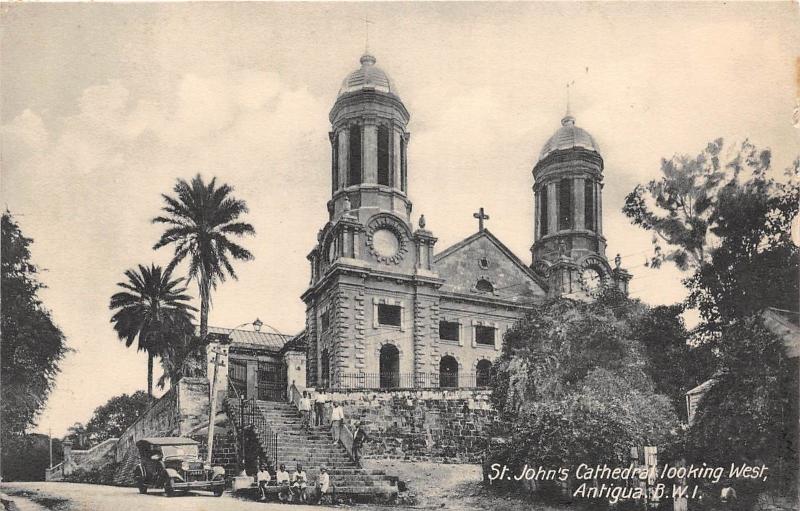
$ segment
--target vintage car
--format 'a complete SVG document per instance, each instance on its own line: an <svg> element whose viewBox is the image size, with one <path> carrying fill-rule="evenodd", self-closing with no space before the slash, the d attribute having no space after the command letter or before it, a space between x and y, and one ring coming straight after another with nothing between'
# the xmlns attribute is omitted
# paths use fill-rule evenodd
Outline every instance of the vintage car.
<svg viewBox="0 0 800 511"><path fill-rule="evenodd" d="M212 491L215 496L222 496L225 485L225 472L223 467L209 465L199 458L199 443L191 439L179 437L162 437L158 438L145 438L135 442L140 454L141 462L135 469L135 478L140 493L145 493L152 488L163 488L167 496L171 497L178 491L199 490Z"/></svg>

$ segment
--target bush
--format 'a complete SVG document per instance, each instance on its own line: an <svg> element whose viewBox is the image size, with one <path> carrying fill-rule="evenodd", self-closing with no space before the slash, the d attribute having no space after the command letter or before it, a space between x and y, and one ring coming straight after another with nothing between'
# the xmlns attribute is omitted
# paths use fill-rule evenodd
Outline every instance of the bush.
<svg viewBox="0 0 800 511"><path fill-rule="evenodd" d="M114 476L120 464L116 462L111 462L101 467L88 470L80 468L76 469L72 474L64 478L65 481L79 483L110 485L114 485Z"/></svg>

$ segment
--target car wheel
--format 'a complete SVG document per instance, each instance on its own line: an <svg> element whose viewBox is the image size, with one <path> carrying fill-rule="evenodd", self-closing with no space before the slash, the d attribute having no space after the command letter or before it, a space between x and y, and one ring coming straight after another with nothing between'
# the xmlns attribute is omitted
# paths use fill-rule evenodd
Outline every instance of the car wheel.
<svg viewBox="0 0 800 511"><path fill-rule="evenodd" d="M147 490L147 486L141 481L139 481L138 484L138 490L140 494L146 494L148 489Z"/></svg>
<svg viewBox="0 0 800 511"><path fill-rule="evenodd" d="M173 481L170 477L165 483L164 487L165 493L167 497L173 497L175 494L175 490L173 485Z"/></svg>
<svg viewBox="0 0 800 511"><path fill-rule="evenodd" d="M214 496L219 497L221 497L222 496L224 491L224 487L218 487L213 490Z"/></svg>

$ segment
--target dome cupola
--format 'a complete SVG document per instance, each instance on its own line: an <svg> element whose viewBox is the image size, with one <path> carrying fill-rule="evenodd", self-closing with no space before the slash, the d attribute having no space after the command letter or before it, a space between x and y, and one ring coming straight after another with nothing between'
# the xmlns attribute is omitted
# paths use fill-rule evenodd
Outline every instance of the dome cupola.
<svg viewBox="0 0 800 511"><path fill-rule="evenodd" d="M555 264L564 257L575 263L593 255L605 262L605 239L602 233L602 184L603 160L597 143L587 131L575 125L575 119L568 111L561 121L561 125L543 146L533 170L534 184L534 209L535 221L534 244L532 248L534 264Z"/></svg>
<svg viewBox="0 0 800 511"><path fill-rule="evenodd" d="M561 121L562 126L552 135L544 145L539 156L539 161L543 160L549 155L555 151L579 148L585 149L599 153L599 148L593 137L585 130L575 125L575 118L568 112Z"/></svg>
<svg viewBox="0 0 800 511"><path fill-rule="evenodd" d="M376 66L376 57L366 52L360 59L361 67L352 72L343 80L338 96L363 90L373 90L391 94L398 96L397 90L391 78L380 68Z"/></svg>
<svg viewBox="0 0 800 511"><path fill-rule="evenodd" d="M395 215L410 226L411 203L407 195L407 149L409 134L406 128L411 117L398 95L394 83L384 71L376 66L376 59L370 52L360 56L360 67L347 75L342 83L329 116L331 124L330 138L331 146L331 180L332 194L328 206L331 221L335 222L346 212L351 216L355 215L363 224L379 212L388 212Z"/></svg>

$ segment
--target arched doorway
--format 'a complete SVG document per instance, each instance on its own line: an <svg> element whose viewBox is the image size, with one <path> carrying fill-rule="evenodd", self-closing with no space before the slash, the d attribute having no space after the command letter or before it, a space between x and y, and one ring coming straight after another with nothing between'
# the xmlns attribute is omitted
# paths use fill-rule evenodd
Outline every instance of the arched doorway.
<svg viewBox="0 0 800 511"><path fill-rule="evenodd" d="M452 388L458 386L458 363L454 357L447 355L441 358L439 369L439 386Z"/></svg>
<svg viewBox="0 0 800 511"><path fill-rule="evenodd" d="M399 387L400 374L399 373L399 352L396 346L390 344L386 344L381 348L379 360L380 382L380 388L384 389L391 388L395 388Z"/></svg>
<svg viewBox="0 0 800 511"><path fill-rule="evenodd" d="M491 373L492 365L490 361L483 359L478 362L476 368L476 387L489 387L491 380Z"/></svg>

